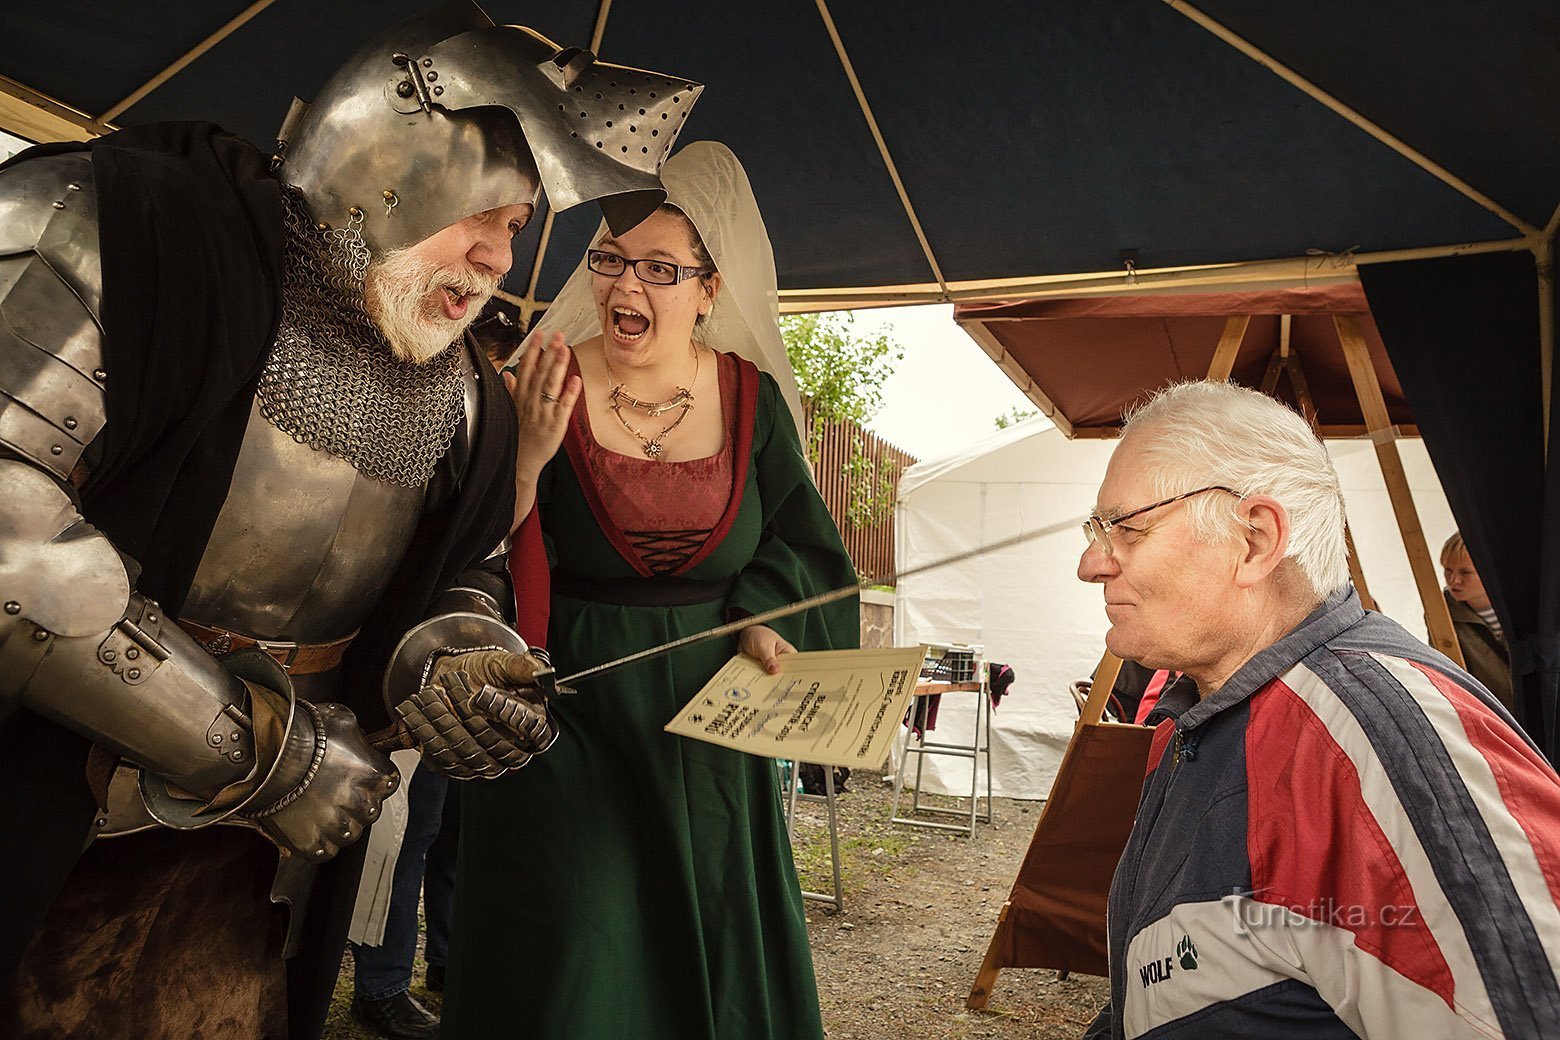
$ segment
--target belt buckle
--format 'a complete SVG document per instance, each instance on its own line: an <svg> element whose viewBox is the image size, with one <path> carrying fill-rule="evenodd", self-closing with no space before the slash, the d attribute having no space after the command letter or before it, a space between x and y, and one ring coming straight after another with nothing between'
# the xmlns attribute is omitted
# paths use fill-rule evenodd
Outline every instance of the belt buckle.
<svg viewBox="0 0 1560 1040"><path fill-rule="evenodd" d="M257 641L257 647L273 658L284 671L291 675L293 667L302 648L301 644L294 642L283 642Z"/></svg>

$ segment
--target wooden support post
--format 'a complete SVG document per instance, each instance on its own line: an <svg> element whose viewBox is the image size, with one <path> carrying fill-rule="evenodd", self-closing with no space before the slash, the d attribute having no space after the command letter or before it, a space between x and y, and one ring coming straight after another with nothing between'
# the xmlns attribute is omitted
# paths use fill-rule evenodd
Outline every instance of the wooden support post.
<svg viewBox="0 0 1560 1040"><path fill-rule="evenodd" d="M1080 713L1079 724L1086 722L1098 722L1102 720L1106 703L1122 668L1123 660L1107 649L1094 673L1088 700Z"/></svg>
<svg viewBox="0 0 1560 1040"><path fill-rule="evenodd" d="M1011 901L1004 901L999 914L999 918L978 974L966 1001L966 1008L972 1010L980 1010L984 1009L998 978L1001 968L998 962L998 951L1006 942Z"/></svg>
<svg viewBox="0 0 1560 1040"><path fill-rule="evenodd" d="M1291 385L1302 414L1315 430L1318 426L1317 412L1303 369L1299 354L1284 357L1282 364L1290 379ZM1345 535L1349 569L1352 582L1364 607L1370 610L1378 610L1377 605L1369 591L1352 537L1352 529L1345 518ZM1284 331L1287 336L1287 316L1285 316L1286 327Z"/></svg>
<svg viewBox="0 0 1560 1040"><path fill-rule="evenodd" d="M1461 667L1463 660L1420 523L1395 440L1395 435L1369 354L1368 347L1356 319L1343 315L1334 315L1334 322L1367 427L1373 442L1423 606L1431 645Z"/></svg>
<svg viewBox="0 0 1560 1040"><path fill-rule="evenodd" d="M1006 945L1011 901L1005 901L1001 908L998 921L982 963L966 1003L967 1009L980 1010L984 1008L995 985L1002 966L999 962L999 951ZM1097 723L1102 720L1105 705L1123 664L1122 659L1107 649L1103 654L1092 680L1089 698L1081 711L1075 730L1086 722ZM1049 798L1041 810L1041 820L1049 803ZM1041 822L1037 820L1036 829L1038 834Z"/></svg>
<svg viewBox="0 0 1560 1040"><path fill-rule="evenodd" d="M1270 358L1260 388L1262 393L1269 396L1276 396L1276 390L1280 376L1284 373L1287 367L1287 360L1276 351Z"/></svg>
<svg viewBox="0 0 1560 1040"><path fill-rule="evenodd" d="M1226 322L1208 370L1207 379L1211 381L1228 381L1250 320L1250 316L1231 316Z"/></svg>
<svg viewBox="0 0 1560 1040"><path fill-rule="evenodd" d="M1370 610L1379 610L1378 605L1369 592L1363 572L1352 537L1352 531L1346 520L1345 527L1346 548L1348 555L1348 565L1352 581L1364 608Z"/></svg>

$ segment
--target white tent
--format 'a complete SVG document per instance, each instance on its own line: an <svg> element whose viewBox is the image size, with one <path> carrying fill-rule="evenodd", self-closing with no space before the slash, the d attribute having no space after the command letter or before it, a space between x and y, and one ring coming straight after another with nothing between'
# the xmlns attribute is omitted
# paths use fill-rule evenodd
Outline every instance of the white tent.
<svg viewBox="0 0 1560 1040"><path fill-rule="evenodd" d="M896 511L896 556L900 572L1024 533L1047 531L1030 542L902 581L896 591L895 642L950 642L983 644L989 660L1012 665L1017 680L992 717L993 790L998 796L1045 798L1077 717L1068 682L1091 673L1101 655L1107 625L1100 588L1078 581L1075 571L1084 542L1080 526L1090 511L1115 441L1067 439L1042 417L1005 429L957 454L916 464L902 474ZM1424 639L1422 609L1371 442L1364 439L1328 442L1343 485L1352 531L1367 583L1381 610ZM1406 438L1398 443L1422 525L1434 556L1455 525L1422 442ZM969 693L944 696L932 739L967 743L973 723L973 701ZM969 793L969 761L926 755L923 787L935 793Z"/></svg>

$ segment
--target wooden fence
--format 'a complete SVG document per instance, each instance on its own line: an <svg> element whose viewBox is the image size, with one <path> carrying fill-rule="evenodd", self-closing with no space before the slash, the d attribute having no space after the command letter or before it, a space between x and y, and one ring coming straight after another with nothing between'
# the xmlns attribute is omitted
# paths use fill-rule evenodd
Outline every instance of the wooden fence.
<svg viewBox="0 0 1560 1040"><path fill-rule="evenodd" d="M917 461L914 457L850 421L815 423L812 402L804 400L804 419L811 434L808 448L818 486L859 575L874 584L894 574L894 504L902 471Z"/></svg>

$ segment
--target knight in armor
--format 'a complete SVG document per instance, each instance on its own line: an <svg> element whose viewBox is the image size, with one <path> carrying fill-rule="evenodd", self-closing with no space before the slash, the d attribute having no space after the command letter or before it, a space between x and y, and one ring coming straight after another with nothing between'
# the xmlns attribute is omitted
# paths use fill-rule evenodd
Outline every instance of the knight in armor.
<svg viewBox="0 0 1560 1040"><path fill-rule="evenodd" d="M9 1037L310 1037L320 1032L342 952L361 861L360 839L399 780L383 749L405 745L457 780L506 776L551 745L550 665L516 633L503 544L514 511L516 419L506 390L464 333L511 265L511 239L531 218L543 189L555 210L595 200L611 226L628 230L666 198L657 173L700 89L687 81L613 65L456 2L390 27L351 57L310 104L294 102L272 156L208 123L141 125L83 144L37 146L0 167L0 815L8 855L0 941L0 1034Z"/></svg>

